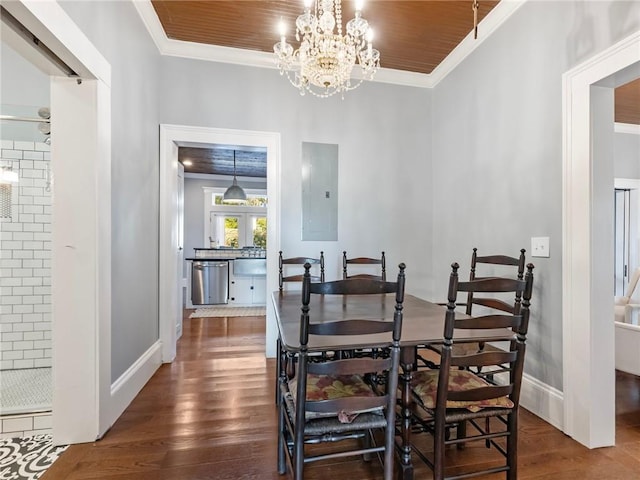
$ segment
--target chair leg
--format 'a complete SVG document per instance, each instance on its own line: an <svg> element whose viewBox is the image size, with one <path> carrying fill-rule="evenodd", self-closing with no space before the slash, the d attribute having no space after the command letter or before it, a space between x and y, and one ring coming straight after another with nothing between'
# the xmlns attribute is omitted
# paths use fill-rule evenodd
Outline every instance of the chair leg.
<svg viewBox="0 0 640 480"><path fill-rule="evenodd" d="M508 416L508 427L510 434L507 438L507 464L509 468L507 475L507 480L517 480L517 455L518 433L518 411L514 410Z"/></svg>
<svg viewBox="0 0 640 480"><path fill-rule="evenodd" d="M394 428L388 428L385 432L385 441L384 464L384 480L393 480L395 471L394 469L395 449L395 433ZM393 412L394 418L395 416L395 412Z"/></svg>
<svg viewBox="0 0 640 480"><path fill-rule="evenodd" d="M373 443L372 437L373 433L370 429L369 431L367 431L363 438L363 448L367 449L371 447ZM363 454L363 461L367 462L371 462L372 454L369 452Z"/></svg>
<svg viewBox="0 0 640 480"><path fill-rule="evenodd" d="M301 428L296 425L294 436L294 453L293 458L294 480L303 480L304 460L304 433Z"/></svg>
<svg viewBox="0 0 640 480"><path fill-rule="evenodd" d="M281 475L286 473L286 457L285 448L288 448L286 444L285 433L286 427L284 417L285 413L284 410L285 406L281 404L282 400L278 400L279 405L278 426L278 473ZM279 392L279 387L277 391Z"/></svg>
<svg viewBox="0 0 640 480"><path fill-rule="evenodd" d="M467 434L467 425L466 421L463 420L458 423L456 430L456 439L465 438ZM466 443L462 442L457 444L457 449L461 450L466 448Z"/></svg>
<svg viewBox="0 0 640 480"><path fill-rule="evenodd" d="M446 424L438 425L436 423L435 428L434 437L433 480L443 480L444 476L445 448L445 436Z"/></svg>
<svg viewBox="0 0 640 480"><path fill-rule="evenodd" d="M490 433L490 419L488 416L485 420L485 431L487 434ZM486 448L490 448L491 446L490 440L485 440L485 444Z"/></svg>
<svg viewBox="0 0 640 480"><path fill-rule="evenodd" d="M280 405L280 390L279 386L281 374L283 371L283 355L280 338L278 336L277 340L276 351L276 364L275 387L275 401L276 405Z"/></svg>

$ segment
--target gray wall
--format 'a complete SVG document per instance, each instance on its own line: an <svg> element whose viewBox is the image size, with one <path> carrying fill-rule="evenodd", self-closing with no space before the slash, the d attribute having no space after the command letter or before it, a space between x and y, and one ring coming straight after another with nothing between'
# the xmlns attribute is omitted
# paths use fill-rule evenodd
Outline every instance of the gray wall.
<svg viewBox="0 0 640 480"><path fill-rule="evenodd" d="M616 178L631 178L640 179L640 135L627 133L615 133L614 138L614 173Z"/></svg>
<svg viewBox="0 0 640 480"><path fill-rule="evenodd" d="M112 381L121 376L159 337L158 312L159 154L159 100L158 81L160 56L131 2L65 2L60 4L111 65L112 123Z"/></svg>
<svg viewBox="0 0 640 480"><path fill-rule="evenodd" d="M530 237L550 236L550 258L527 258L535 264L535 283L525 371L552 387L562 389L562 91L562 74L571 68L640 28L640 2L571 2L529 1L523 6L433 91L433 180L433 248L437 255L432 268L443 296L445 291L447 274L452 259L468 266L472 247L477 246L482 253L517 253L520 248L530 249Z"/></svg>
<svg viewBox="0 0 640 480"><path fill-rule="evenodd" d="M63 7L113 66L113 374L114 380L158 338L158 123L279 132L282 142L281 248L293 256L325 250L328 278L339 276L341 250L372 256L386 249L391 273L399 261L407 262L408 292L427 298L442 299L451 261L467 264L473 245L485 252L517 253L520 248L529 248L530 236L551 236L551 259L536 259L534 310L526 369L530 374L556 388L562 387L561 248L562 137L561 74L639 28L640 2L529 2L433 90L369 83L341 98L321 99L300 95L277 71L170 57L160 58L132 5L127 2L62 2ZM302 141L339 144L339 221L337 242L301 242L301 145Z"/></svg>
<svg viewBox="0 0 640 480"><path fill-rule="evenodd" d="M322 249L325 253L328 278L336 278L340 273L341 251L345 249L358 255L375 256L386 249L390 274L395 274L399 261L407 262L408 289L415 293L427 294L426 273L430 270L431 250L431 195L429 189L431 174L431 139L430 130L431 90L367 83L341 98L319 99L307 94L304 98L276 70L255 68L169 57L164 57L161 80L161 123L276 132L281 133L281 246L288 256L315 255ZM335 143L339 145L339 213L337 242L301 242L301 142Z"/></svg>
<svg viewBox="0 0 640 480"><path fill-rule="evenodd" d="M204 230L205 227L203 221L204 215L203 192L203 187L215 187L222 186L220 181L200 179L193 179L185 178L184 183L184 257L189 258L194 256L194 248L200 248L210 246L203 244ZM184 269L184 273L189 270Z"/></svg>

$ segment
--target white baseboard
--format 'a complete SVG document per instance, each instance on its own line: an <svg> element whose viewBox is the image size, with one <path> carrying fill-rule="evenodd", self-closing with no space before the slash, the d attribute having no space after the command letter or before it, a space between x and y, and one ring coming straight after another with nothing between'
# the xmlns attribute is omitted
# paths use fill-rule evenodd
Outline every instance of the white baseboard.
<svg viewBox="0 0 640 480"><path fill-rule="evenodd" d="M564 424L564 416L563 393L531 376L524 373L522 381L522 388L520 398L520 405L526 409L562 431Z"/></svg>
<svg viewBox="0 0 640 480"><path fill-rule="evenodd" d="M120 416L160 366L162 362L162 342L158 340L128 369L111 385L111 412L112 424Z"/></svg>

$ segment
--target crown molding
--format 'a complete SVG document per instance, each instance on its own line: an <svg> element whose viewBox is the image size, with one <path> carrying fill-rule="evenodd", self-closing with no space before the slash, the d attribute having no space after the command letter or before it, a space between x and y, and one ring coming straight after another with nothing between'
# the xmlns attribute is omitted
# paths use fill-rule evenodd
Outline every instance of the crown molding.
<svg viewBox="0 0 640 480"><path fill-rule="evenodd" d="M131 0L160 53L162 55L256 67L276 69L274 57L271 53L174 40L167 37L150 0ZM479 38L474 40L472 32L437 66L431 74L426 74L392 69L380 68L371 82L384 83L423 88L433 88L473 51L479 46L520 7L528 0L501 0L479 24ZM356 69L353 78L360 78Z"/></svg>
<svg viewBox="0 0 640 480"><path fill-rule="evenodd" d="M526 0L501 0L485 17L478 25L478 39L473 39L473 32L470 32L463 40L431 73L431 87L434 87L452 71L469 55L485 41L523 5L528 1Z"/></svg>
<svg viewBox="0 0 640 480"><path fill-rule="evenodd" d="M640 125L636 124L632 124L615 122L614 125L614 129L615 133L622 133L640 135Z"/></svg>

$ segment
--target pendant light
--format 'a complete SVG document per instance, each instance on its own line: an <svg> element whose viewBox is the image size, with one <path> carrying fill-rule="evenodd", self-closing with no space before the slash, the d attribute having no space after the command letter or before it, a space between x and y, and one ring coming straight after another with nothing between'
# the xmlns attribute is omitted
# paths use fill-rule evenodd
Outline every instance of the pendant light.
<svg viewBox="0 0 640 480"><path fill-rule="evenodd" d="M246 194L242 188L237 184L236 173L236 165L235 150L233 151L234 159L234 173L232 185L226 190L223 196L223 202L232 203L246 203L247 198Z"/></svg>

